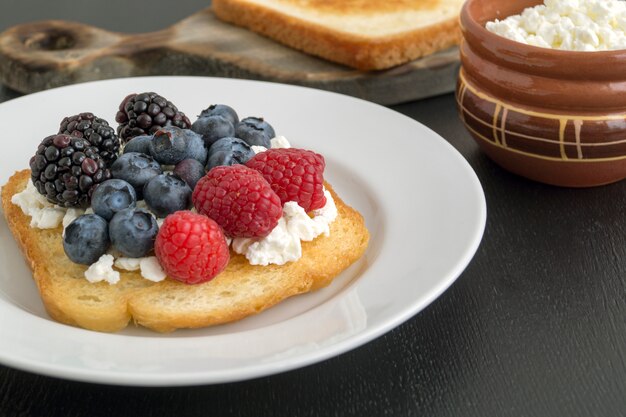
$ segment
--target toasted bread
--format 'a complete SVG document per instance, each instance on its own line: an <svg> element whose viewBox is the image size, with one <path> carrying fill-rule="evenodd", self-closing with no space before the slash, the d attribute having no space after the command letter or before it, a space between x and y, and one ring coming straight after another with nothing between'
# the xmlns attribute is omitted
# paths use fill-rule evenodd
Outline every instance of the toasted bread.
<svg viewBox="0 0 626 417"><path fill-rule="evenodd" d="M2 189L2 204L9 227L19 245L32 272L44 304L51 317L63 323L104 332L114 332L127 326L132 319L135 323L160 332L167 332L180 328L197 328L234 321L260 312L291 296L327 286L336 276L363 255L368 243L369 235L361 215L342 201L327 184L337 206L339 216L331 225L331 236L321 236L310 242L302 242L303 257L297 261L280 266L252 266L243 256L231 253L231 259L226 269L210 282L197 285L187 285L170 279L157 283L143 279L138 272L120 271L121 279L115 286L104 282L92 284L83 278L86 266L73 263L65 255L62 244L62 228L47 230L30 228L30 218L11 202L11 197L24 189L30 178L30 171L24 170L13 175Z"/></svg>
<svg viewBox="0 0 626 417"><path fill-rule="evenodd" d="M461 37L458 22L458 16L464 0L244 0L213 0L212 7L217 17L223 20L252 30L287 45L307 53L362 70L378 70L392 67L458 44Z"/></svg>

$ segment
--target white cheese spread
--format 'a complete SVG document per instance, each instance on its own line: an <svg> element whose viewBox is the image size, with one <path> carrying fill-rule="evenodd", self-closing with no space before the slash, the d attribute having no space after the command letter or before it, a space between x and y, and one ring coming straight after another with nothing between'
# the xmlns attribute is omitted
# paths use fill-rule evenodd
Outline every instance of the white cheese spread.
<svg viewBox="0 0 626 417"><path fill-rule="evenodd" d="M289 142L285 136L277 136L273 138L272 138L270 142L271 142L271 148L291 148L291 146Z"/></svg>
<svg viewBox="0 0 626 417"><path fill-rule="evenodd" d="M148 280L155 282L159 282L164 280L167 275L163 269L155 256L150 256L148 257L140 258L140 269L142 277Z"/></svg>
<svg viewBox="0 0 626 417"><path fill-rule="evenodd" d="M545 0L544 4L525 9L521 14L510 16L501 21L497 19L486 24L487 30L509 39L522 43L545 48L575 51L597 51L626 49L626 2L621 0Z"/></svg>
<svg viewBox="0 0 626 417"><path fill-rule="evenodd" d="M120 257L115 260L114 264L117 268L130 271L140 270L142 277L154 282L159 282L165 279L167 275L159 263L157 258L154 255L149 257L137 258Z"/></svg>
<svg viewBox="0 0 626 417"><path fill-rule="evenodd" d="M110 284L116 284L120 279L120 272L113 270L114 258L111 254L104 254L84 272L84 276L89 282L94 283L102 281L106 281Z"/></svg>
<svg viewBox="0 0 626 417"><path fill-rule="evenodd" d="M289 141L283 136L276 136L270 140L271 146L272 149L285 148L291 148ZM256 154L263 152L267 150L264 146L254 145L250 147L254 152Z"/></svg>
<svg viewBox="0 0 626 417"><path fill-rule="evenodd" d="M65 230L69 224L82 215L85 214L85 210L77 208L68 208L63 218L62 222L63 230L62 235L64 238L65 234Z"/></svg>
<svg viewBox="0 0 626 417"><path fill-rule="evenodd" d="M135 271L140 269L140 258L117 257L114 262L114 266L120 269L131 271Z"/></svg>
<svg viewBox="0 0 626 417"><path fill-rule="evenodd" d="M234 238L232 244L232 248L236 253L244 255L252 265L261 265L265 266L271 264L283 265L288 262L298 260L302 255L302 250L300 240L295 236L289 233L284 216L279 219L277 226L265 238L258 240L250 238Z"/></svg>
<svg viewBox="0 0 626 417"><path fill-rule="evenodd" d="M264 265L275 264L280 265L300 259L302 255L301 241L310 241L323 234L327 236L330 234L330 224L337 218L337 208L330 192L323 190L327 200L325 207L312 212L312 218L295 202L286 202L283 208L283 215L276 226L269 235L262 239L242 238L233 238L232 247L236 253L244 255L252 265Z"/></svg>
<svg viewBox="0 0 626 417"><path fill-rule="evenodd" d="M23 191L12 196L11 202L20 207L23 213L31 217L30 227L42 229L54 229L60 225L66 213L65 209L54 205L38 192L33 183L29 180L26 187Z"/></svg>

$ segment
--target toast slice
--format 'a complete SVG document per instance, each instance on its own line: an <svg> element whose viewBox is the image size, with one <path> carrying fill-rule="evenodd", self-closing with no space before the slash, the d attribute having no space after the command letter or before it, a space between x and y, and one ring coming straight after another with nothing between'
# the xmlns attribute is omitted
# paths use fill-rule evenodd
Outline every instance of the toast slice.
<svg viewBox="0 0 626 417"><path fill-rule="evenodd" d="M212 7L215 14L220 19L252 30L301 51L361 70L377 70L389 68L447 48L459 43L461 38L458 16L464 0L212 0Z"/></svg>
<svg viewBox="0 0 626 417"><path fill-rule="evenodd" d="M302 242L303 255L300 260L280 266L251 266L243 256L232 253L230 263L224 271L211 281L197 285L188 285L169 279L156 283L143 279L138 272L120 271L121 279L115 286L104 282L92 284L83 278L86 266L73 263L66 256L62 248L61 228L46 230L30 228L30 218L11 202L11 197L24 189L30 178L30 170L22 170L13 175L2 189L2 204L8 224L31 269L45 307L52 318L63 323L97 331L112 332L122 329L131 321L159 332L168 332L180 328L197 328L234 321L260 312L291 296L327 286L335 277L362 256L368 244L369 235L361 215L342 201L327 183L326 188L333 194L338 210L338 218L330 225L330 237L321 236L310 242Z"/></svg>

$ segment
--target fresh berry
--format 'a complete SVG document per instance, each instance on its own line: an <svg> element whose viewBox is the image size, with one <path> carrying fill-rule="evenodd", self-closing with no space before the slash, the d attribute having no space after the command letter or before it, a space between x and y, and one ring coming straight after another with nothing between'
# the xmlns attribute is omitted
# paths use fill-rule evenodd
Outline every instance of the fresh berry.
<svg viewBox="0 0 626 417"><path fill-rule="evenodd" d="M30 159L31 177L32 181L39 193L43 195L52 203L67 207L87 207L95 185L110 178L112 173L106 167L106 163L101 157L96 147L91 145L86 139L60 134L46 137L38 147L36 154Z"/></svg>
<svg viewBox="0 0 626 417"><path fill-rule="evenodd" d="M215 221L205 216L187 211L179 211L166 218L157 236L155 244L155 252L160 264L170 278L189 284L196 284L209 281L223 271L227 265L230 257L228 246L221 228Z"/></svg>
<svg viewBox="0 0 626 417"><path fill-rule="evenodd" d="M162 174L162 170L160 164L154 160L151 156L139 153L130 152L122 155L115 161L111 167L111 175L115 178L124 180L132 185L135 189L138 198L143 197L143 189L146 183L155 176Z"/></svg>
<svg viewBox="0 0 626 417"><path fill-rule="evenodd" d="M150 153L155 160L164 165L173 165L185 159L187 152L185 136L182 129L175 127L166 127L156 131L153 136L152 140L149 145Z"/></svg>
<svg viewBox="0 0 626 417"><path fill-rule="evenodd" d="M184 133L184 138L186 145L187 152L186 153L185 159L194 159L201 163L203 166L206 165L208 154L208 149L205 145L202 136L191 130L185 128Z"/></svg>
<svg viewBox="0 0 626 417"><path fill-rule="evenodd" d="M217 166L226 165L245 164L248 160L254 156L255 154L249 145L241 139L232 137L227 137L217 140L209 149L209 155L207 165L207 171Z"/></svg>
<svg viewBox="0 0 626 417"><path fill-rule="evenodd" d="M109 234L111 242L114 248L127 257L137 258L146 256L151 252L154 247L154 243L159 229L155 217L151 214L143 210L131 208L127 208L116 213L111 220L108 227Z"/></svg>
<svg viewBox="0 0 626 417"><path fill-rule="evenodd" d="M116 120L119 124L117 131L119 136L123 141L127 141L134 137L148 134L152 134L162 127L173 125L180 128L186 129L190 127L191 123L185 114L179 111L175 105L163 97L153 92L147 92L139 94L130 94L123 100L116 115Z"/></svg>
<svg viewBox="0 0 626 417"><path fill-rule="evenodd" d="M192 191L198 182L205 174L204 165L194 159L185 159L177 164L173 170L173 174L177 176L187 183Z"/></svg>
<svg viewBox="0 0 626 417"><path fill-rule="evenodd" d="M295 201L307 212L324 207L326 203L323 187L324 182L323 173L325 166L324 158L320 155L311 151L293 148L270 149L256 155L246 163L247 166L260 172L280 198L282 204L291 201Z"/></svg>
<svg viewBox="0 0 626 417"><path fill-rule="evenodd" d="M225 117L228 120L235 126L239 121L239 118L235 110L231 107L227 105L219 104L215 104L210 106L206 109L202 111L198 118L214 116L216 115Z"/></svg>
<svg viewBox="0 0 626 417"><path fill-rule="evenodd" d="M124 147L123 153L135 152L150 155L150 149L149 147L152 140L152 135L141 135L143 136L138 136L131 139Z"/></svg>
<svg viewBox="0 0 626 417"><path fill-rule="evenodd" d="M231 121L225 117L220 115L212 115L214 116L201 117L194 122L191 128L193 131L201 135L207 148L209 148L216 140L226 137L231 137L235 135L235 128Z"/></svg>
<svg viewBox="0 0 626 417"><path fill-rule="evenodd" d="M108 225L105 219L95 214L89 214L80 216L73 221L66 227L63 239L63 244L64 250L69 259L76 263L90 265L98 260L108 250L110 243L108 229Z"/></svg>
<svg viewBox="0 0 626 417"><path fill-rule="evenodd" d="M207 215L216 221L224 230L226 234L232 237L266 237L277 224L282 215L282 206L279 198L259 172L248 168L243 165L234 165L232 166L220 166L213 169L197 183L192 199L195 207L199 213Z"/></svg>
<svg viewBox="0 0 626 417"><path fill-rule="evenodd" d="M176 176L172 175L161 174L151 179L145 186L143 192L143 196L146 203L150 210L159 218L163 218L176 211L188 209L191 203L191 198L192 190L186 182Z"/></svg>
<svg viewBox="0 0 626 417"><path fill-rule="evenodd" d="M98 148L100 155L109 166L119 155L120 142L113 128L109 126L107 121L97 117L91 113L80 113L80 114L64 118L60 124L59 133L84 138L94 146Z"/></svg>
<svg viewBox="0 0 626 417"><path fill-rule="evenodd" d="M91 206L95 213L107 220L111 220L115 213L128 208L135 208L137 199L134 187L124 180L118 179L110 179L100 184L93 193L91 201Z"/></svg>
<svg viewBox="0 0 626 417"><path fill-rule="evenodd" d="M267 148L271 148L271 139L275 137L275 132L272 126L266 122L265 122L263 118L249 117L240 121L235 127L235 136L242 139L251 146L255 145Z"/></svg>

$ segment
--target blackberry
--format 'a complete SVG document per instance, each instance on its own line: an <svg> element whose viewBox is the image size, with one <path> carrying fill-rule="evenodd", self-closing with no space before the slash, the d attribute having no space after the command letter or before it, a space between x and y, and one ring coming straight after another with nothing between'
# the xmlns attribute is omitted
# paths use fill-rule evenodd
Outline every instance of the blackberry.
<svg viewBox="0 0 626 417"><path fill-rule="evenodd" d="M124 143L136 136L149 134L153 134L162 127L169 126L174 126L184 129L190 128L191 124L187 116L183 113L178 111L177 107L172 103L163 97L153 92L146 92L139 94L130 94L123 100L116 115L116 120L119 124L117 130L118 135Z"/></svg>
<svg viewBox="0 0 626 417"><path fill-rule="evenodd" d="M111 174L99 152L97 147L90 144L86 139L62 134L47 136L38 147L36 154L30 159L31 177L32 181L39 193L43 195L52 203L66 207L89 207L91 195L96 185L111 178Z"/></svg>
<svg viewBox="0 0 626 417"><path fill-rule="evenodd" d="M64 118L60 125L59 134L66 134L87 139L92 145L97 147L102 158L109 165L118 157L120 148L120 142L114 130L106 120L99 118L91 113L87 112Z"/></svg>

